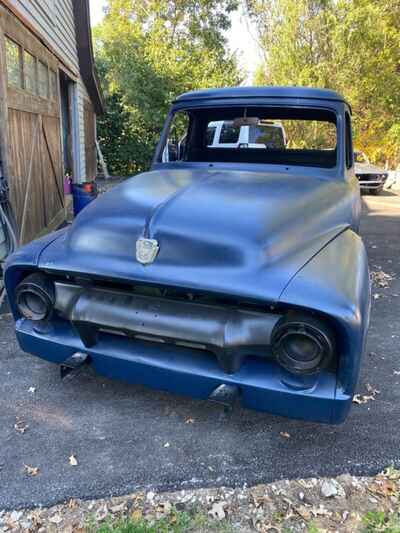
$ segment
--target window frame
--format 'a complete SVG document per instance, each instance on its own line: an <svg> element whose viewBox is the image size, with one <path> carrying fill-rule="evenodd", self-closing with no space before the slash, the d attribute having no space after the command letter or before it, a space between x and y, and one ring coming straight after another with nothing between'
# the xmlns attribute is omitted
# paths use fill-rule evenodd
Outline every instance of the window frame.
<svg viewBox="0 0 400 533"><path fill-rule="evenodd" d="M284 111L289 110L294 113L310 112L317 115L321 114L331 115L331 119L315 116L309 119L324 122L330 122L335 126L336 136L336 146L333 151L332 163L328 165L306 162L289 161L285 162L273 161L229 161L205 159L204 160L186 159L178 163L187 163L187 165L232 167L237 168L242 167L260 169L282 166L286 167L305 168L312 172L320 172L330 176L337 177L337 171L343 162L343 137L344 133L343 120L343 112L338 105L322 105L312 102L300 104L294 102L290 104L284 103L280 104L267 102L261 102L245 104L241 102L224 102L217 106L213 101L199 103L195 100L191 102L178 102L171 107L164 123L160 138L153 156L152 165L153 169L163 168L165 164L173 166L176 161L166 161L163 156L171 125L176 114L184 112L189 113L192 117L189 138L198 136L199 123L193 119L197 113L205 113L209 116L203 121L207 123L232 119L224 115L225 111L229 113L233 107L251 109L267 107L274 111L282 109ZM301 117L292 117L275 115L267 118L271 120L306 120ZM219 111L219 117L210 117L208 111ZM206 146L204 141L202 148Z"/></svg>
<svg viewBox="0 0 400 533"><path fill-rule="evenodd" d="M183 110L177 112L170 116L170 120L168 122L168 128L166 131L165 144L163 149L160 155L160 162L165 163L182 161L184 157L179 157L176 159L170 159L170 148L176 143L176 152L177 156L184 155L186 148L186 143L187 139L191 134L192 119L189 110ZM173 131L175 127L175 123L174 120L178 115L186 117L183 120L187 121L186 130L186 134L182 137L180 139L176 138L177 143L169 142L172 136L173 141ZM183 148L183 153L179 153L182 148L182 142L184 139Z"/></svg>
<svg viewBox="0 0 400 533"><path fill-rule="evenodd" d="M43 99L46 100L50 100L50 88L49 71L49 67L47 63L38 58L37 60L38 78L38 97ZM46 87L47 93L46 91L46 96L43 96L40 92L41 83L40 82L40 67L42 64L45 69L47 74L46 78L47 82Z"/></svg>
<svg viewBox="0 0 400 533"><path fill-rule="evenodd" d="M23 47L16 41L13 38L6 34L5 37L5 58L6 66L7 86L15 89L24 90L24 82L23 59ZM17 85L11 82L9 72L9 66L8 51L7 47L8 43L9 43L17 47L18 51L18 59L19 73L20 83L21 84Z"/></svg>
<svg viewBox="0 0 400 533"><path fill-rule="evenodd" d="M49 65L48 69L49 75L49 98L52 102L56 102L57 101L58 93L58 78L57 71L52 68ZM53 90L52 77L54 74L54 83L55 81L54 87L55 91L53 94Z"/></svg>
<svg viewBox="0 0 400 533"><path fill-rule="evenodd" d="M345 112L345 122L344 120L345 128L345 165L348 170L352 168L354 164L354 152L352 135L351 118L350 114L347 109Z"/></svg>
<svg viewBox="0 0 400 533"><path fill-rule="evenodd" d="M23 48L23 54L22 52L23 58L23 89L29 93L35 96L38 96L39 86L38 88L39 83L38 78L38 58L28 50ZM25 54L29 55L30 56L34 59L34 64L35 86L35 92L33 92L29 89L27 88L26 81L26 67Z"/></svg>
<svg viewBox="0 0 400 533"><path fill-rule="evenodd" d="M37 52L33 52L30 47L26 46L9 33L4 33L5 63L5 71L7 87L10 89L50 102L53 104L57 104L59 96L58 79L59 66L58 62L50 60ZM8 42L18 48L19 76L19 85L11 83L9 73L9 61L7 55L7 46ZM26 54L32 57L35 63L35 92L28 88L26 81ZM47 75L46 95L40 93L39 74L40 76L40 63L46 69ZM51 78L54 74L54 87L55 91L53 95L53 90Z"/></svg>

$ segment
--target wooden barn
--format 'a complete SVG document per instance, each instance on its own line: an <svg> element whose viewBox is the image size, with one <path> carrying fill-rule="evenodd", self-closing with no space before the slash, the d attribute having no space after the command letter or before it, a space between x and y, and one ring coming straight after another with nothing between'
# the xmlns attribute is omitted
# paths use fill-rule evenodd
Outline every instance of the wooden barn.
<svg viewBox="0 0 400 533"><path fill-rule="evenodd" d="M76 184L95 179L97 165L96 150L96 115L102 112L102 102L94 65L90 26L89 0L0 0L0 171L7 179L11 204L16 218L20 243L25 243L42 234L59 226L66 217L66 196L64 192L65 177L70 175Z"/></svg>

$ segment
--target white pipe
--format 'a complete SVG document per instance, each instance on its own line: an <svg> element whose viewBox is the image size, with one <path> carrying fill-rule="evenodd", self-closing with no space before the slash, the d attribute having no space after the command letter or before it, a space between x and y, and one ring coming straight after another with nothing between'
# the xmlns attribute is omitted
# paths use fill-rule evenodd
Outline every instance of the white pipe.
<svg viewBox="0 0 400 533"><path fill-rule="evenodd" d="M5 288L3 288L0 293L0 310L1 312L1 308L3 303L5 299L6 293Z"/></svg>

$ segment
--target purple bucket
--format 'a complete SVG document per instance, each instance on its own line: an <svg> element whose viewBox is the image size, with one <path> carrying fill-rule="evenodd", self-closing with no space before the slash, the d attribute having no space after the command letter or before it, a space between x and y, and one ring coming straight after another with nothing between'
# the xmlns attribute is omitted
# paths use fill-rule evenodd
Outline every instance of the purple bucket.
<svg viewBox="0 0 400 533"><path fill-rule="evenodd" d="M65 176L64 179L64 194L67 195L68 195L72 194L72 180L70 176Z"/></svg>

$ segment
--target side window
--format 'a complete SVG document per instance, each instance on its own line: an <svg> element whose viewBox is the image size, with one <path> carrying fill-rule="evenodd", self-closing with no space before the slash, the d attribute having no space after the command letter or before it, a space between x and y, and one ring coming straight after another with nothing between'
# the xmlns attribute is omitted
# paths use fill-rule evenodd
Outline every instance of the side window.
<svg viewBox="0 0 400 533"><path fill-rule="evenodd" d="M29 53L25 49L24 54L24 85L26 90L35 95L38 93L37 87L37 75L36 58Z"/></svg>
<svg viewBox="0 0 400 533"><path fill-rule="evenodd" d="M22 46L7 36L5 40L7 81L9 86L24 90L32 95L38 96L45 99L50 99L56 103L58 94L58 77L56 71L48 67L45 61L42 61L32 54ZM50 1L54 4L54 0Z"/></svg>
<svg viewBox="0 0 400 533"><path fill-rule="evenodd" d="M49 96L49 79L48 68L46 64L39 60L38 65L38 80L39 92L39 96L47 99Z"/></svg>
<svg viewBox="0 0 400 533"><path fill-rule="evenodd" d="M49 70L50 76L50 96L51 100L56 101L57 99L57 92L58 94L57 87L57 75L55 71L51 69Z"/></svg>
<svg viewBox="0 0 400 533"><path fill-rule="evenodd" d="M190 120L188 113L184 112L176 112L170 125L168 138L162 154L162 162L169 162L183 160L185 159L185 155L187 143L187 138L189 130Z"/></svg>
<svg viewBox="0 0 400 533"><path fill-rule="evenodd" d="M22 75L22 51L20 46L10 39L6 37L6 58L7 70L8 84L15 87L22 88L23 84Z"/></svg>
<svg viewBox="0 0 400 533"><path fill-rule="evenodd" d="M234 143L238 142L239 138L240 131L240 127L234 127L232 122L224 122L222 127L220 136L219 143L223 144L226 143Z"/></svg>
<svg viewBox="0 0 400 533"><path fill-rule="evenodd" d="M346 154L346 166L349 170L352 167L353 163L353 158L354 158L352 138L351 124L351 120L350 116L348 112L346 112L345 115L345 132Z"/></svg>

